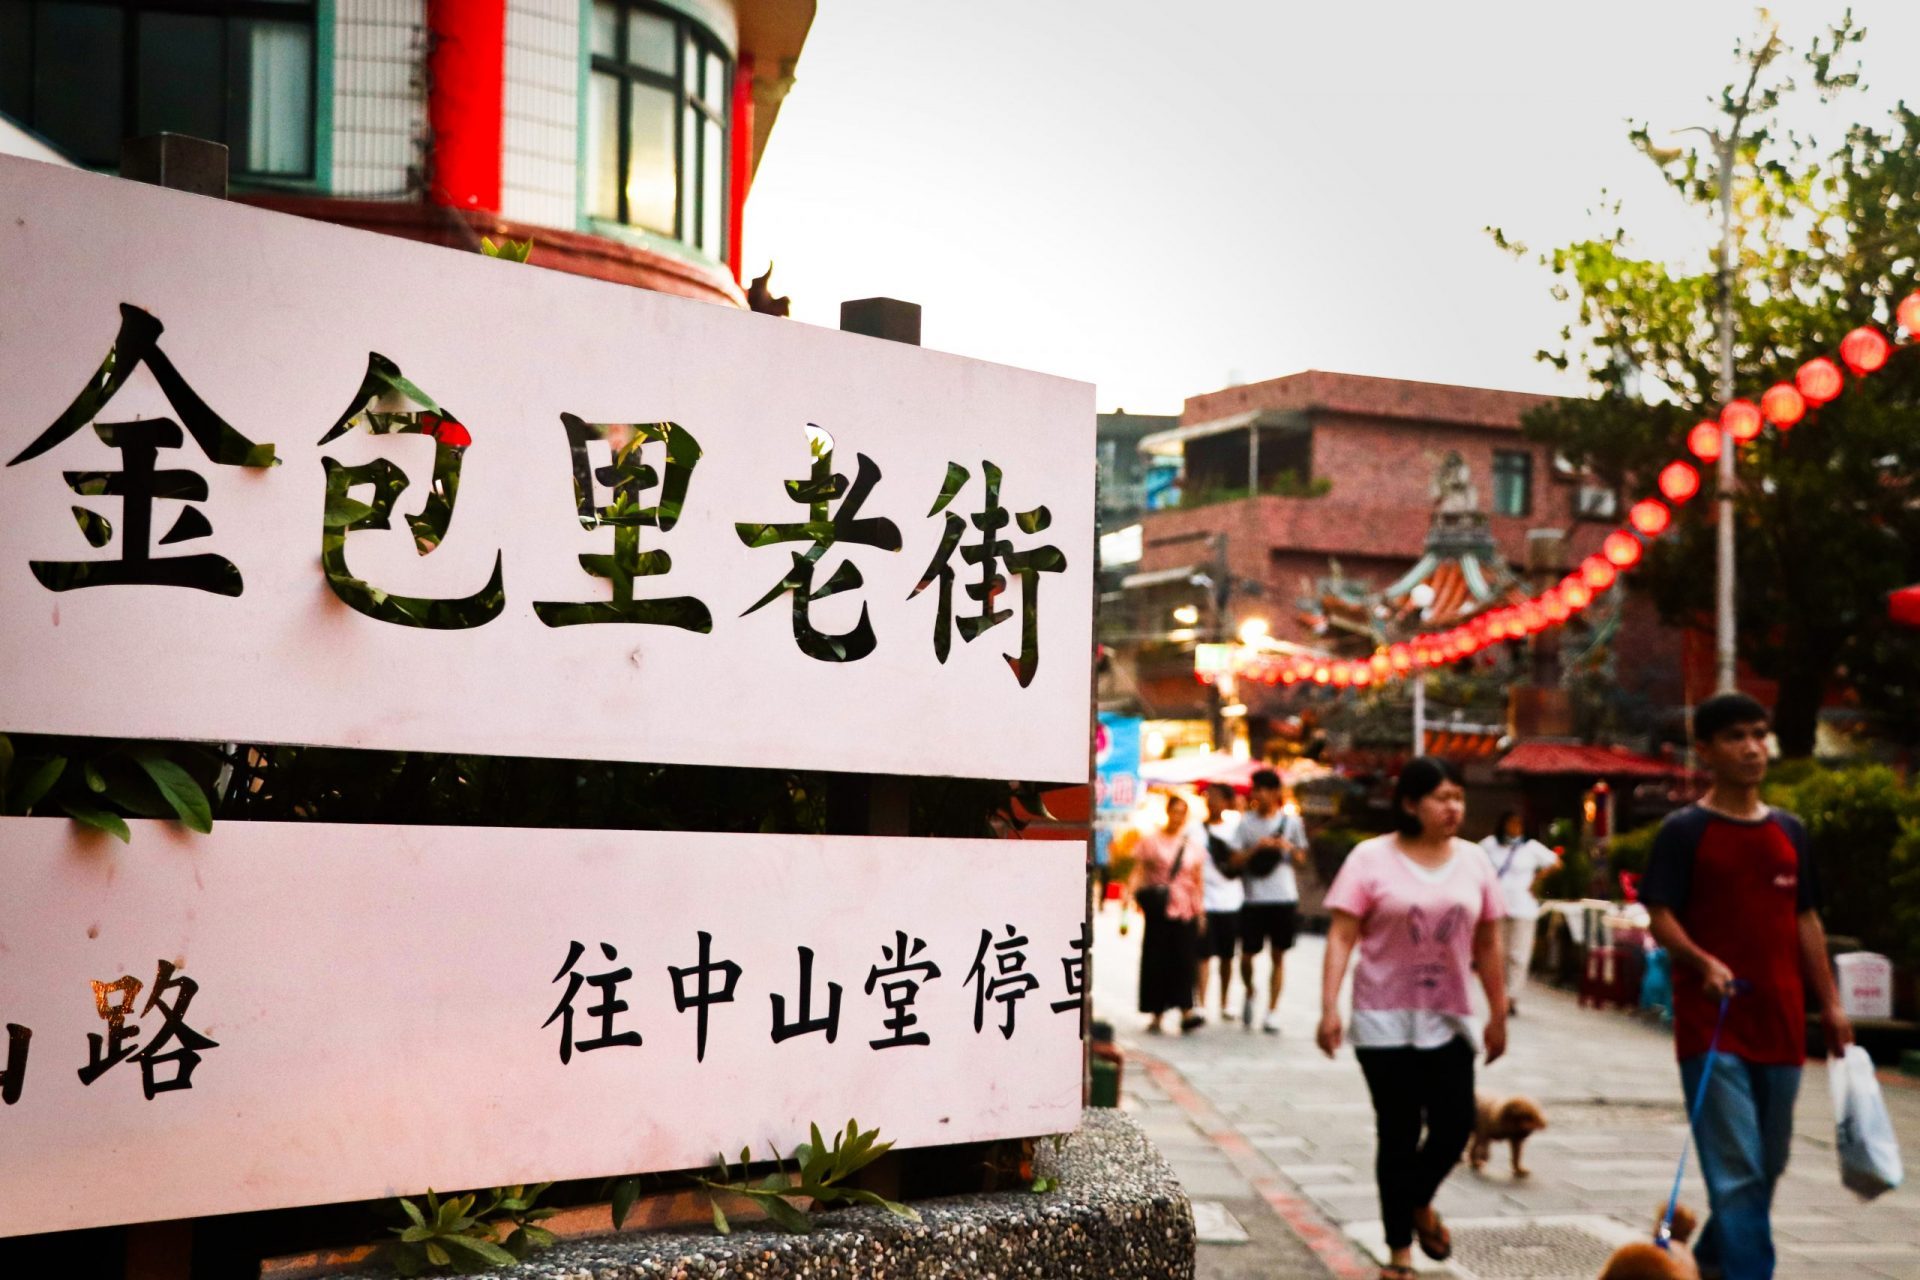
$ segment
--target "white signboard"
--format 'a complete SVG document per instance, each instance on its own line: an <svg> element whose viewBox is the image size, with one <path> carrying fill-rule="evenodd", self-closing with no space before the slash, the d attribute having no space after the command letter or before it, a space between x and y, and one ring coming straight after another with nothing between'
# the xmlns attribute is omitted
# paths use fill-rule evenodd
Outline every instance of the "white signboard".
<svg viewBox="0 0 1920 1280"><path fill-rule="evenodd" d="M0 730L1071 781L1086 780L1094 465L1092 388L1073 382L0 156Z"/></svg>
<svg viewBox="0 0 1920 1280"><path fill-rule="evenodd" d="M857 1120L906 1147L1070 1131L1079 1117L1084 940L1082 847L1072 843L238 823L193 838L164 823L136 822L132 846L75 837L65 820L0 818L7 892L0 896L0 1013L13 1051L0 1066L0 1236L440 1190L712 1165L715 1151L790 1149L808 1130Z"/></svg>

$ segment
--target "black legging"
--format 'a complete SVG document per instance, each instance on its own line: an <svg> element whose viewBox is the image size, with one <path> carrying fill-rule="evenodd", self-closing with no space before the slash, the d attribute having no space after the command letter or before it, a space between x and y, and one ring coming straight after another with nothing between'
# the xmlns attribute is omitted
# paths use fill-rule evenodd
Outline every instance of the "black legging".
<svg viewBox="0 0 1920 1280"><path fill-rule="evenodd" d="M1360 1048L1356 1050L1372 1098L1377 1128L1376 1176L1388 1247L1407 1248L1413 1243L1415 1210L1428 1206L1461 1155L1472 1133L1475 1120L1474 1051L1465 1037L1459 1037L1438 1048Z"/></svg>

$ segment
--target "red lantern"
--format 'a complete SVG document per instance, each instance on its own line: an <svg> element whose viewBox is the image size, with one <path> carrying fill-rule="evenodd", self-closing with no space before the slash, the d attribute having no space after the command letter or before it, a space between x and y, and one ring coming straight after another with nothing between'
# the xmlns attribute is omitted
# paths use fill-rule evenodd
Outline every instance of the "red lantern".
<svg viewBox="0 0 1920 1280"><path fill-rule="evenodd" d="M1704 462L1716 462L1720 455L1722 446L1722 433L1719 426L1712 422L1701 422L1691 429L1687 437L1687 447L1692 454Z"/></svg>
<svg viewBox="0 0 1920 1280"><path fill-rule="evenodd" d="M1352 669L1351 682L1354 687L1364 687L1370 684L1372 680L1372 673L1368 664L1355 662Z"/></svg>
<svg viewBox="0 0 1920 1280"><path fill-rule="evenodd" d="M1803 418L1806 410L1806 400L1792 384L1782 382L1768 389L1762 396L1761 409L1766 418L1782 430L1789 430Z"/></svg>
<svg viewBox="0 0 1920 1280"><path fill-rule="evenodd" d="M1581 570L1582 576L1587 586L1594 591L1604 591L1612 586L1617 576L1617 571L1611 561L1600 555L1594 555L1586 558L1582 563Z"/></svg>
<svg viewBox="0 0 1920 1280"><path fill-rule="evenodd" d="M1413 663L1413 657L1407 645L1403 643L1398 643L1391 646L1388 653L1390 664L1395 671L1404 672L1410 670Z"/></svg>
<svg viewBox="0 0 1920 1280"><path fill-rule="evenodd" d="M1633 534L1624 530L1616 530L1608 535L1603 544L1603 553L1612 564L1621 569L1630 567L1638 562L1642 554L1641 544Z"/></svg>
<svg viewBox="0 0 1920 1280"><path fill-rule="evenodd" d="M1821 357L1809 361L1802 365L1795 377L1795 385L1809 404L1816 406L1823 405L1838 397L1843 388L1844 379L1838 367L1831 360Z"/></svg>
<svg viewBox="0 0 1920 1280"><path fill-rule="evenodd" d="M1584 610L1592 603L1592 593L1580 575L1570 575L1560 586L1563 597L1574 611Z"/></svg>
<svg viewBox="0 0 1920 1280"><path fill-rule="evenodd" d="M1734 439L1743 442L1750 441L1759 435L1764 424L1759 408L1748 400L1736 399L1725 405L1721 414L1721 424Z"/></svg>
<svg viewBox="0 0 1920 1280"><path fill-rule="evenodd" d="M1530 600L1520 607L1523 629L1530 634L1543 629L1546 624L1546 617L1540 605L1537 601Z"/></svg>
<svg viewBox="0 0 1920 1280"><path fill-rule="evenodd" d="M1667 506L1656 499L1649 498L1634 504L1629 513L1629 522L1642 534L1650 538L1658 536L1668 528L1671 522L1671 513Z"/></svg>
<svg viewBox="0 0 1920 1280"><path fill-rule="evenodd" d="M1905 298L1899 305L1896 312L1897 323L1905 330L1909 342L1920 338L1920 291L1916 291Z"/></svg>
<svg viewBox="0 0 1920 1280"><path fill-rule="evenodd" d="M1572 610L1562 596L1549 592L1549 598L1543 606L1548 619L1555 624L1565 623L1570 618Z"/></svg>
<svg viewBox="0 0 1920 1280"><path fill-rule="evenodd" d="M1389 672L1391 664L1390 659L1385 652L1376 652L1369 661L1374 676L1384 678Z"/></svg>
<svg viewBox="0 0 1920 1280"><path fill-rule="evenodd" d="M1687 463L1676 461L1663 468L1658 479L1658 487L1662 495L1676 505L1685 503L1699 491L1700 481L1698 472Z"/></svg>
<svg viewBox="0 0 1920 1280"><path fill-rule="evenodd" d="M1323 685L1330 683L1332 676L1330 666L1322 665L1315 668L1312 678L1316 684Z"/></svg>
<svg viewBox="0 0 1920 1280"><path fill-rule="evenodd" d="M1888 358L1890 346L1884 335L1871 326L1862 326L1848 333L1840 343L1840 354L1849 369L1857 375L1873 373L1884 366Z"/></svg>

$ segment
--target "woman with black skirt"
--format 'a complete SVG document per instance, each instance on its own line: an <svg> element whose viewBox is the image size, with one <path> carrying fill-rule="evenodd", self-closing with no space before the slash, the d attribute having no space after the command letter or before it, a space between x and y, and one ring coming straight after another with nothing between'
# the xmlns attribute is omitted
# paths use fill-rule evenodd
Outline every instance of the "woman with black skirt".
<svg viewBox="0 0 1920 1280"><path fill-rule="evenodd" d="M1161 1035L1163 1017L1170 1007L1182 1010L1182 1032L1189 1032L1205 1021L1193 1012L1199 934L1203 919L1205 850L1187 824L1188 804L1175 795L1168 800L1164 828L1146 834L1138 841L1131 891L1144 916L1138 1008L1151 1017L1147 1032Z"/></svg>

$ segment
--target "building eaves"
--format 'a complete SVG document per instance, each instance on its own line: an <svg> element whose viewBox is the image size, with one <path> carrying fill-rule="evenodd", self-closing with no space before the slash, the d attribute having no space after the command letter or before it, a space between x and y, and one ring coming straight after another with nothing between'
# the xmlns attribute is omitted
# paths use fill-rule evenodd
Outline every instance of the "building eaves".
<svg viewBox="0 0 1920 1280"><path fill-rule="evenodd" d="M1239 418L1241 427L1260 411L1341 415L1432 422L1516 431L1524 414L1557 398L1549 395L1310 370L1262 382L1243 385L1188 398L1182 414L1183 425L1207 424Z"/></svg>

